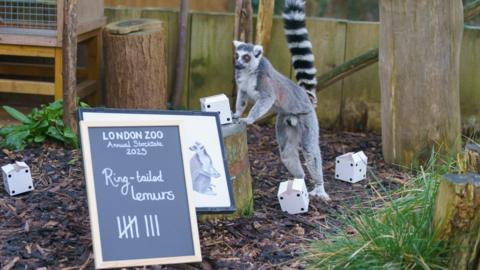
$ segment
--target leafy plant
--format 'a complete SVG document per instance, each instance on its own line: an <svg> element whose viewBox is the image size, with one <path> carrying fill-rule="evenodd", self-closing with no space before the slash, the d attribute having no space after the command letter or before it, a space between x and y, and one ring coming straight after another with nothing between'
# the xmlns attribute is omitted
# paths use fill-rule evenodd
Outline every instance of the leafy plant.
<svg viewBox="0 0 480 270"><path fill-rule="evenodd" d="M7 148L13 150L22 150L28 145L36 143L43 143L45 140L50 139L62 142L69 146L78 147L78 139L71 129L65 126L63 120L63 100L59 100L47 105L43 105L39 108L34 108L30 114L26 115L19 111L9 106L3 106L3 109L14 118L22 123L21 124L2 127L0 129L0 136L3 138L0 142L0 147ZM79 102L79 107L88 107L88 105L82 102Z"/></svg>
<svg viewBox="0 0 480 270"><path fill-rule="evenodd" d="M440 241L437 233L432 225L435 200L439 176L455 167L451 164L439 167L432 162L426 171L421 170L420 175L410 182L408 186L391 194L386 198L390 200L382 210L373 210L366 208L347 217L347 224L354 231L354 235L344 232L339 235L332 235L328 241L316 241L311 244L306 259L311 267L317 269L447 269L446 255L448 251L444 243Z"/></svg>

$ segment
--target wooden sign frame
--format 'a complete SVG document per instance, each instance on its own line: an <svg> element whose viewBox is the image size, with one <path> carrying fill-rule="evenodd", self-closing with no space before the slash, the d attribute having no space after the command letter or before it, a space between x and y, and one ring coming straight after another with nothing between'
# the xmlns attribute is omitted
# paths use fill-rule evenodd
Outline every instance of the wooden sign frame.
<svg viewBox="0 0 480 270"><path fill-rule="evenodd" d="M222 173L225 175L227 188L225 191L229 193L229 206L201 207L196 207L197 213L211 213L216 214L227 213L232 213L236 211L236 206L234 198L233 185L233 181L229 172L229 166L226 155L225 147L223 143L223 138L220 120L218 113L214 112L188 111L175 110L175 111L139 109L127 109L105 108L78 108L78 119L81 121L98 121L96 120L91 120L85 115L92 114L104 114L108 116L113 116L109 120L117 119L116 115L123 114L132 115L132 119L147 115L153 117L151 121L155 121L153 118L160 120L164 116L175 116L181 118L196 117L205 118L203 117L213 118L216 123L216 130L212 130L216 135L220 143L221 155L223 158L223 168ZM184 129L188 130L188 124L185 123L186 128ZM119 118L123 121L125 118ZM161 120L165 121L166 119Z"/></svg>
<svg viewBox="0 0 480 270"><path fill-rule="evenodd" d="M87 194L92 234L93 247L95 259L95 267L100 269L103 268L110 268L140 266L150 265L201 262L202 260L196 213L194 204L192 200L192 188L189 164L184 157L186 156L186 149L182 143L183 125L181 121L168 120L170 121L146 122L90 122L80 121L80 130L82 151L84 163L84 167L87 189ZM190 224L192 235L192 242L194 254L190 256L170 257L146 259L123 260L115 261L104 261L102 253L102 245L100 235L100 227L99 223L96 196L92 158L92 153L90 147L89 128L94 127L149 127L178 126L181 149L186 189Z"/></svg>

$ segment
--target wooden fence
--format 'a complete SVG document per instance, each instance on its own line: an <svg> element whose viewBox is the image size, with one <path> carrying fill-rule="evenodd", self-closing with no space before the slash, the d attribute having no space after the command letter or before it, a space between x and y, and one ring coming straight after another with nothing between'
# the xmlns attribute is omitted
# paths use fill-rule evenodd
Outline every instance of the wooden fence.
<svg viewBox="0 0 480 270"><path fill-rule="evenodd" d="M199 97L222 93L233 96L234 82L233 71L233 41L234 19L233 14L215 13L191 13L188 34L188 69L186 73L183 107L190 109L199 109ZM380 112L380 92L377 63L333 85L319 93L318 114L322 128L338 128L353 131L368 131L380 133L381 129ZM347 60L378 46L379 25L376 23L310 18L307 23L313 45L317 68L320 75ZM480 128L480 54L480 28L466 27L462 52L461 89L462 117L465 128ZM177 20L177 12L153 8L136 9L128 8L107 8L105 12L109 22L123 19L138 18L152 18L162 20L168 28L168 88L171 92L176 52ZM267 57L280 72L293 78L290 58L283 30L282 18L274 18L271 43Z"/></svg>

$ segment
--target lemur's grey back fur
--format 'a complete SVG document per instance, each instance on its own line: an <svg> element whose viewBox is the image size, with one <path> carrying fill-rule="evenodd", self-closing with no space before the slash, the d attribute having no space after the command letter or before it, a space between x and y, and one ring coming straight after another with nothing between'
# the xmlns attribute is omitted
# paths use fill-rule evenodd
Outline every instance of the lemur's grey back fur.
<svg viewBox="0 0 480 270"><path fill-rule="evenodd" d="M312 45L309 39L308 31L306 27L305 16L305 0L286 0L283 17L284 19L284 27L289 49L292 56L292 60L298 84L307 91L311 99L312 103L317 104L316 93L317 82L316 75L317 71L315 67L315 58L312 51Z"/></svg>

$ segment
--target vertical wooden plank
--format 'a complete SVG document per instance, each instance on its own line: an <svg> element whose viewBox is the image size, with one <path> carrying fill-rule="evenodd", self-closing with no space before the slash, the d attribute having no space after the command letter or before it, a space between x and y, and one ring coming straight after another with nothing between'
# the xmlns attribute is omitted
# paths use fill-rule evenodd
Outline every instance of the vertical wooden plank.
<svg viewBox="0 0 480 270"><path fill-rule="evenodd" d="M312 18L307 20L307 26L312 44L313 52L315 56L315 63L317 70L317 76L327 72L336 66L342 64L345 60L345 49L346 27L346 22L344 21L321 19L314 19ZM317 107L317 113L321 128L337 128L340 120L342 97L342 87L343 83L340 81L317 93L318 102Z"/></svg>
<svg viewBox="0 0 480 270"><path fill-rule="evenodd" d="M54 65L55 65L54 79L55 89L54 99L56 100L63 99L63 77L62 73L63 59L63 52L62 48L56 48L55 51Z"/></svg>
<svg viewBox="0 0 480 270"><path fill-rule="evenodd" d="M267 51L266 58L271 62L275 69L284 75L290 78L291 72L291 57L288 48L283 26L283 20L281 17L275 16L272 27L271 34L271 38L269 50Z"/></svg>
<svg viewBox="0 0 480 270"><path fill-rule="evenodd" d="M342 119L341 119L343 128L350 131L369 131L377 133L381 133L381 106L380 108L381 101L379 80L378 73L378 64L375 64L350 76L344 80L343 92ZM379 27L379 23L363 22L348 22L347 27L345 60L348 60L368 51L373 48L378 47Z"/></svg>
<svg viewBox="0 0 480 270"><path fill-rule="evenodd" d="M473 135L474 132L480 130L480 107L479 103L480 99L480 78L479 74L480 66L480 27L466 27L464 32L461 59L460 82L460 91L462 122L463 129L467 135Z"/></svg>
<svg viewBox="0 0 480 270"><path fill-rule="evenodd" d="M234 16L225 14L193 14L191 20L191 45L190 66L189 109L199 109L200 105L199 98L217 94L224 93L228 96L232 96L232 90L234 86L233 54L232 43L234 35Z"/></svg>
<svg viewBox="0 0 480 270"><path fill-rule="evenodd" d="M105 8L104 13L107 18L107 23L109 23L121 20L132 19L140 18L142 10L141 9L129 8Z"/></svg>

